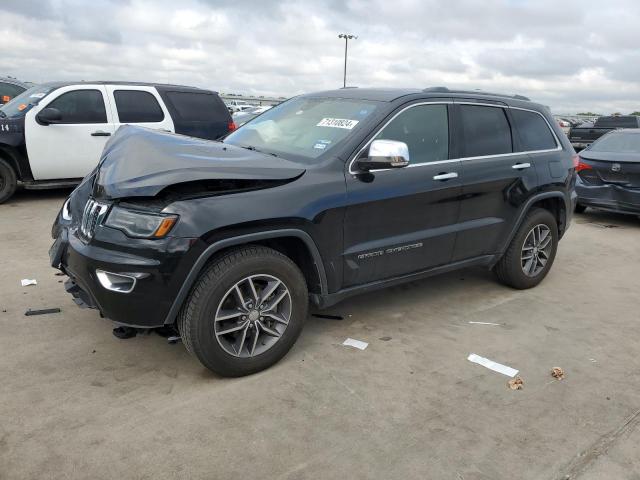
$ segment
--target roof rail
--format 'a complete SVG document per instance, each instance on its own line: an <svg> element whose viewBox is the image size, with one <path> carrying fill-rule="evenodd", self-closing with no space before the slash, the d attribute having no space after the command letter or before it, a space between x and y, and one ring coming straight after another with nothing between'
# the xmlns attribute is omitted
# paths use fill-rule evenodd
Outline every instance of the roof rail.
<svg viewBox="0 0 640 480"><path fill-rule="evenodd" d="M442 86L438 86L434 87L430 87L423 89L423 92L428 93L451 93L466 94L483 95L487 95L505 98L511 98L519 100L530 101L530 98L520 95L511 95L496 93L489 92L478 90L452 90L446 87Z"/></svg>

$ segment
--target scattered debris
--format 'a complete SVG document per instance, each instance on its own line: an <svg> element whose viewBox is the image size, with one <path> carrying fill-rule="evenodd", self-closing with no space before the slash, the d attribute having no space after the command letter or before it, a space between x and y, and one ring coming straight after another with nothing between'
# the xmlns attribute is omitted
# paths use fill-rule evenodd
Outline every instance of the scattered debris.
<svg viewBox="0 0 640 480"><path fill-rule="evenodd" d="M551 371L551 375L555 378L559 380L562 380L564 377L564 372L562 368L558 367L553 367Z"/></svg>
<svg viewBox="0 0 640 480"><path fill-rule="evenodd" d="M488 359L472 353L468 356L467 360L472 362L483 366L489 369L505 375L511 377L515 377L519 372L519 371L508 366L506 366Z"/></svg>
<svg viewBox="0 0 640 480"><path fill-rule="evenodd" d="M509 388L513 390L519 390L523 389L523 383L524 383L521 377L520 376L516 376L516 377L508 381Z"/></svg>
<svg viewBox="0 0 640 480"><path fill-rule="evenodd" d="M489 322L482 322L470 321L467 323L471 324L486 325L497 326L501 326L501 324Z"/></svg>
<svg viewBox="0 0 640 480"><path fill-rule="evenodd" d="M382 336L384 337L380 337L379 340L384 341L388 341L392 339L392 337L388 336Z"/></svg>
<svg viewBox="0 0 640 480"><path fill-rule="evenodd" d="M48 309L32 310L30 309L25 312L25 316L46 315L44 314L60 313L62 309L58 308L46 308Z"/></svg>
<svg viewBox="0 0 640 480"><path fill-rule="evenodd" d="M179 336L171 336L167 338L168 343L172 345L177 343L181 341L181 337Z"/></svg>
<svg viewBox="0 0 640 480"><path fill-rule="evenodd" d="M361 340L356 340L351 338L347 338L343 343L342 345L355 347L361 350L363 350L367 348L368 344L367 342L359 341Z"/></svg>
<svg viewBox="0 0 640 480"><path fill-rule="evenodd" d="M120 339L127 339L135 337L137 334L137 329L131 327L122 326L114 328L112 332L114 336Z"/></svg>
<svg viewBox="0 0 640 480"><path fill-rule="evenodd" d="M313 317L325 319L336 320L343 320L343 317L338 315L320 314L312 314Z"/></svg>
<svg viewBox="0 0 640 480"><path fill-rule="evenodd" d="M95 348L93 351L92 349L92 354L95 354L96 352Z"/></svg>
<svg viewBox="0 0 640 480"><path fill-rule="evenodd" d="M66 274L62 272L58 272L53 275L58 276L63 276Z"/></svg>
<svg viewBox="0 0 640 480"><path fill-rule="evenodd" d="M37 280L35 279L22 279L21 282L21 286L23 287L31 285L37 285Z"/></svg>
<svg viewBox="0 0 640 480"><path fill-rule="evenodd" d="M598 361L596 359L592 358L590 358L590 360L592 363L596 363Z"/></svg>

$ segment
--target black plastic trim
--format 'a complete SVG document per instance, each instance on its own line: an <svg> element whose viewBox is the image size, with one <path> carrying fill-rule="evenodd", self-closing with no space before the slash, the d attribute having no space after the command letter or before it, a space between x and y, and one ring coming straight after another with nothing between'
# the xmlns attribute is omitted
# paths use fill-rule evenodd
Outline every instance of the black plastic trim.
<svg viewBox="0 0 640 480"><path fill-rule="evenodd" d="M323 262L318 249L314 241L310 235L302 230L294 229L280 229L243 235L229 238L216 242L209 246L200 256L192 267L174 301L165 319L164 324L172 324L177 316L192 287L197 279L208 260L217 252L225 248L238 245L248 244L254 241L276 238L293 236L302 240L309 249L313 257L313 260L320 278L321 295L325 295L327 291L327 280Z"/></svg>

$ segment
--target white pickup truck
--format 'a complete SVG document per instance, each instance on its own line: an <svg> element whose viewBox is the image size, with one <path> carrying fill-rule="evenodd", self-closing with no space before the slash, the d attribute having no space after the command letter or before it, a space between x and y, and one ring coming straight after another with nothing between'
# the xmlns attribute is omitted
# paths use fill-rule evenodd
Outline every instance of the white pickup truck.
<svg viewBox="0 0 640 480"><path fill-rule="evenodd" d="M31 189L52 188L76 184L97 165L106 141L123 124L137 125L211 140L216 139L236 128L225 105L216 92L190 87L161 84L111 82L55 82L32 87L0 108L0 204L10 198L19 184Z"/></svg>

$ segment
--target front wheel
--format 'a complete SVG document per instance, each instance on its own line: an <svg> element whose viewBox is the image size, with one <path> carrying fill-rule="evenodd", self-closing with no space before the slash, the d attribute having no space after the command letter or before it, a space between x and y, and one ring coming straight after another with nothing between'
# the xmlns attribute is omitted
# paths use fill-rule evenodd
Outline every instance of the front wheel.
<svg viewBox="0 0 640 480"><path fill-rule="evenodd" d="M9 199L14 193L17 185L17 181L16 174L13 168L4 160L0 158L0 203L2 203Z"/></svg>
<svg viewBox="0 0 640 480"><path fill-rule="evenodd" d="M504 255L495 266L495 272L499 280L506 285L519 289L526 289L536 286L544 279L551 267L555 258L558 242L558 229L555 217L552 213L545 209L537 208L529 212L526 216Z"/></svg>
<svg viewBox="0 0 640 480"><path fill-rule="evenodd" d="M186 348L206 367L222 376L243 376L265 369L280 360L291 348L301 332L308 310L308 294L305 279L298 267L286 256L275 250L260 246L247 246L228 252L213 262L197 281L178 318L178 327Z"/></svg>

